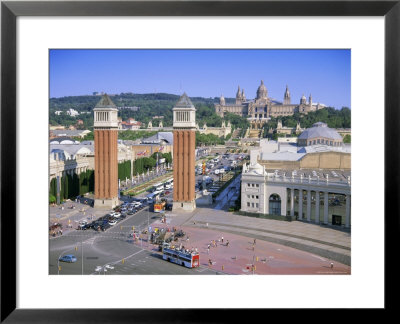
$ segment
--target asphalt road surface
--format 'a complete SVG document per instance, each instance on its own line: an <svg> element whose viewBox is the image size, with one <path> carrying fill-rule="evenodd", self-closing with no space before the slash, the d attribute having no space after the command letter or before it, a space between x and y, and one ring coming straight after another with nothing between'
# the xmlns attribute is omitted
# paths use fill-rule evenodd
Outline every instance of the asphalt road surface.
<svg viewBox="0 0 400 324"><path fill-rule="evenodd" d="M146 208L134 215L128 217L104 232L96 232L90 229L85 231L75 230L64 235L50 240L49 261L49 274L102 275L141 274L146 275L175 274L179 275L184 274L216 274L219 273L206 267L191 269L178 265L163 260L160 253L155 250L151 250L152 246L147 244L147 235L142 234L143 241L139 239L135 244L128 234L132 232L132 225L137 229L143 229L148 227L154 220L159 219L160 215L150 212ZM59 256L73 253L77 258L77 262L72 263L58 262Z"/></svg>

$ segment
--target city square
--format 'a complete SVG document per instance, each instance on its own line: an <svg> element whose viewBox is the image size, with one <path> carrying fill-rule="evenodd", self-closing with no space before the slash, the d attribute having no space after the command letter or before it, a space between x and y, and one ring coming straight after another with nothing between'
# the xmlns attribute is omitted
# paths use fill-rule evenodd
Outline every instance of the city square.
<svg viewBox="0 0 400 324"><path fill-rule="evenodd" d="M245 275L302 274L306 275L351 274L351 134L349 108L343 107L340 111L302 95L299 104L292 103L292 93L286 85L282 103L270 97L266 84L261 80L254 99L248 99L239 85L234 102L222 95L209 103L195 104L185 92L172 101L172 110L159 106L166 113L138 121L131 117L124 121L121 116L140 116L141 107L120 105L133 94L111 94L95 92L89 97L95 106L81 113L71 107L68 111L55 110L51 124L65 120L78 121L67 129L58 124L50 127L49 275L114 275L152 274ZM221 125L204 121L210 113L221 121ZM296 127L288 126L296 119Z"/></svg>

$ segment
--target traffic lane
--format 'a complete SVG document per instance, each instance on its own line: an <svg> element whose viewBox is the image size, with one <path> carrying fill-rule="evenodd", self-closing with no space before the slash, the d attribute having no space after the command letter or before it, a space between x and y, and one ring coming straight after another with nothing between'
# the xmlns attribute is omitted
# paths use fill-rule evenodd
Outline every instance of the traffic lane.
<svg viewBox="0 0 400 324"><path fill-rule="evenodd" d="M199 268L188 268L163 260L161 253L155 253L157 252L143 249L139 253L135 253L131 256L129 256L123 260L118 260L118 262L112 264L113 269L107 271L107 274L124 275L196 275L203 274L214 275L219 271L217 271L203 267Z"/></svg>
<svg viewBox="0 0 400 324"><path fill-rule="evenodd" d="M99 265L112 262L130 255L134 246L131 239L128 235L132 230L132 226L143 229L147 228L147 224L148 216L152 223L155 218L159 219L159 215L151 215L152 213L147 214L147 210L143 210L124 220L110 228L104 232L97 232L90 229L84 231L76 230L72 233L50 241L49 270L52 275L58 272L57 262L60 255L73 254L79 259L75 264L66 264L63 273L68 274L82 274L81 249L83 246L84 258L90 258L84 261L84 273L88 272L85 269L89 266L89 272L93 270ZM140 235L145 239L144 244L146 247L147 241L147 235ZM140 242L143 247L143 241ZM89 257L85 256L89 253Z"/></svg>
<svg viewBox="0 0 400 324"><path fill-rule="evenodd" d="M106 232L97 232L92 229L84 230L74 230L68 233L58 237L50 239L49 242L50 251L60 251L71 246L74 246L81 243L81 242L88 241L96 236L101 236L101 234L110 234L110 235L123 233L128 234L132 230L132 226L135 226L135 229L141 228L142 229L147 229L148 218L150 222L154 222L155 220L159 219L160 215L149 212L145 209L140 211L133 215L131 215L105 231Z"/></svg>
<svg viewBox="0 0 400 324"><path fill-rule="evenodd" d="M82 274L82 246L83 248L83 274L97 274L96 268L111 265L115 269L107 269L106 274L154 274L158 275L167 274L216 274L216 271L205 267L194 269L187 268L163 260L161 253L156 252L157 247L153 245L147 245L146 240L142 243L139 239L135 244L132 240L125 237L112 235L103 233L98 236L91 236L95 238L90 244L82 243L76 251L73 244L65 254L74 254L77 258L77 262L73 263L68 263L60 262L61 269L60 274L65 274L78 275ZM58 251L52 251L49 274L58 274L58 259L59 255ZM142 249L141 245L146 248L148 249ZM81 239L85 236L80 235Z"/></svg>
<svg viewBox="0 0 400 324"><path fill-rule="evenodd" d="M62 262L58 263L58 259L60 255L59 251L50 251L50 259L49 274L58 274L58 264L62 267L61 274L82 274L82 256L83 258L83 274L91 274L95 271L96 267L116 262L142 249L138 246L134 245L126 236L122 237L103 233L92 237L85 241L82 241L64 250L62 254L74 254L77 258L77 262L73 263L68 263Z"/></svg>
<svg viewBox="0 0 400 324"><path fill-rule="evenodd" d="M109 256L110 252L97 247L95 243L100 243L104 241L110 242L110 239L115 240L126 240L128 239L125 233L122 238L120 233L107 232L98 232L91 229L86 230L78 230L51 240L49 244L49 270L50 274L58 273L57 266L59 257L68 254L73 254L79 259L74 265L70 264L66 264L66 271L62 272L70 274L77 273L81 274L81 266L79 266L78 272L74 271L76 264L81 264L82 247L85 257L89 252L91 260L101 259L105 256ZM100 262L109 262L115 260L109 258L107 259Z"/></svg>

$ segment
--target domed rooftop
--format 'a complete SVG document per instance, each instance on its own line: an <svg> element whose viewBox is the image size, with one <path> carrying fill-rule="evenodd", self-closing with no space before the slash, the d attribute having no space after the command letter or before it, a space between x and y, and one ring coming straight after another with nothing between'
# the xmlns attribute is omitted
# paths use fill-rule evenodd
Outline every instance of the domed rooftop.
<svg viewBox="0 0 400 324"><path fill-rule="evenodd" d="M335 130L328 127L326 123L320 122L316 122L312 127L307 129L300 134L298 138L299 139L301 139L323 138L335 140L342 140L342 138L340 134Z"/></svg>
<svg viewBox="0 0 400 324"><path fill-rule="evenodd" d="M257 97L258 99L262 98L266 98L267 96L267 90L264 84L263 80L261 80L261 83L257 90Z"/></svg>

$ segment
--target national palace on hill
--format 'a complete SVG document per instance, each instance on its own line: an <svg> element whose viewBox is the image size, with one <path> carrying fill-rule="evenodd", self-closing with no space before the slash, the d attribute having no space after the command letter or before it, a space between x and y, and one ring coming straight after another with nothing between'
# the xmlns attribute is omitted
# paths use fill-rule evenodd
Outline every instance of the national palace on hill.
<svg viewBox="0 0 400 324"><path fill-rule="evenodd" d="M300 102L297 104L291 102L291 96L287 85L286 88L283 99L283 103L278 102L269 98L267 89L262 80L261 83L257 90L256 97L254 100L246 100L245 94L243 89L241 90L239 85L235 104L226 104L224 96L221 95L219 104L215 104L216 113L221 117L223 117L225 112L236 114L240 116L248 118L253 129L260 129L271 117L288 116L298 112L306 114L311 111L315 111L323 108L326 106L320 103L314 104L310 93L308 101L304 95L300 98Z"/></svg>

